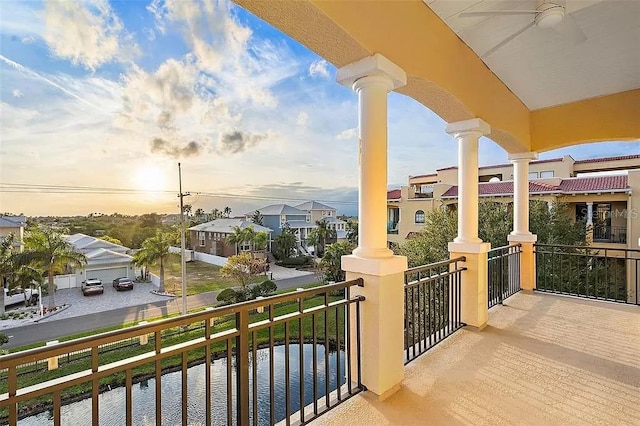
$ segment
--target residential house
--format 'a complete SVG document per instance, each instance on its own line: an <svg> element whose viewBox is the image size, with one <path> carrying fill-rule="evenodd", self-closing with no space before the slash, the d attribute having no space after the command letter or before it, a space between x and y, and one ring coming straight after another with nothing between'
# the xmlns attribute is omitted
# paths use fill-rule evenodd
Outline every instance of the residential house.
<svg viewBox="0 0 640 426"><path fill-rule="evenodd" d="M337 240L345 240L347 231L346 227L347 223L337 217L337 209L316 201L307 201L307 202L300 204L295 207L306 212L311 216L311 223L315 224L318 221L326 221L330 229L336 231Z"/></svg>
<svg viewBox="0 0 640 426"><path fill-rule="evenodd" d="M541 200L550 203L556 200L570 204L577 220L584 220L588 227L588 240L612 248L634 247L640 236L640 226L637 220L640 207L640 155L580 160L574 160L571 156L531 162L529 174L529 196L531 200ZM457 167L446 167L431 174L409 177L409 186L387 192L388 223L387 231L389 243L399 243L423 227L426 213L434 208L457 205L458 196ZM478 186L480 199L513 203L513 166L508 164L479 167ZM615 174L625 170L627 174Z"/></svg>
<svg viewBox="0 0 640 426"><path fill-rule="evenodd" d="M87 265L83 268L76 268L72 272L75 276L75 284L68 284L71 286L75 286L79 287L82 282L88 278L96 278L101 280L105 283L109 283L116 278L123 277L135 278L135 273L130 248L80 233L69 236L65 240L72 245L76 250L84 253L87 259Z"/></svg>
<svg viewBox="0 0 640 426"><path fill-rule="evenodd" d="M24 246L23 241L24 235L24 231L26 224L26 217L21 215L22 216L0 216L0 239L11 234L15 235L14 249L18 251L22 251Z"/></svg>
<svg viewBox="0 0 640 426"><path fill-rule="evenodd" d="M250 243L246 242L240 245L230 244L226 241L228 236L234 233L234 228L238 228L243 229L251 226L255 232L266 232L269 236L269 242L273 231L270 227L258 225L245 218L222 218L196 225L188 229L190 234L190 248L196 251L209 254L225 257L229 257L238 253L252 250Z"/></svg>

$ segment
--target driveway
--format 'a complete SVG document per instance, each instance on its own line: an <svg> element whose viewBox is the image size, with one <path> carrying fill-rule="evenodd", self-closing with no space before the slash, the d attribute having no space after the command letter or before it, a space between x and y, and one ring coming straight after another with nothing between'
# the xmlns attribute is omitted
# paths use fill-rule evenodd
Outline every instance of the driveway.
<svg viewBox="0 0 640 426"><path fill-rule="evenodd" d="M59 313L43 320L41 322L55 321L56 320L118 309L156 302L165 302L174 298L156 295L150 292L156 288L150 283L135 283L133 290L121 291L115 291L110 282L104 284L104 294L100 295L84 296L80 288L62 289L57 291L55 294L56 305L68 304L70 307ZM43 302L46 306L48 302L48 298L44 297Z"/></svg>

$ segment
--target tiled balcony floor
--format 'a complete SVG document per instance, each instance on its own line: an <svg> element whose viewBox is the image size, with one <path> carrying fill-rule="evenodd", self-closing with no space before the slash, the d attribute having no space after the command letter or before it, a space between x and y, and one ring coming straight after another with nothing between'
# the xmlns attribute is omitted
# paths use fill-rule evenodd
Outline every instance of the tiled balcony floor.
<svg viewBox="0 0 640 426"><path fill-rule="evenodd" d="M480 332L463 329L405 367L405 380L402 389L384 402L379 402L368 392L354 397L317 420L313 425L483 425L521 424L526 425L584 425L591 424L614 425L640 425L640 307L577 299L551 295L518 293L500 306L491 309L488 327Z"/></svg>

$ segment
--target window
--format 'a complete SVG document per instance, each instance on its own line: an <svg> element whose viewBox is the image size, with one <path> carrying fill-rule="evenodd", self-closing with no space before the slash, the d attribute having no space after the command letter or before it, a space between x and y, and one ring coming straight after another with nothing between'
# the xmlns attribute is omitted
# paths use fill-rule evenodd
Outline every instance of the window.
<svg viewBox="0 0 640 426"><path fill-rule="evenodd" d="M251 246L249 243L245 242L240 245L239 246L239 250L243 252L249 251L251 250Z"/></svg>
<svg viewBox="0 0 640 426"><path fill-rule="evenodd" d="M541 171L540 174L540 178L553 178L554 176L554 171Z"/></svg>
<svg viewBox="0 0 640 426"><path fill-rule="evenodd" d="M537 179L539 177L538 172L530 172L528 176L530 180L531 179Z"/></svg>
<svg viewBox="0 0 640 426"><path fill-rule="evenodd" d="M419 224L423 224L425 221L425 214L423 210L418 210L415 214L415 223Z"/></svg>
<svg viewBox="0 0 640 426"><path fill-rule="evenodd" d="M310 222L311 221L311 217L310 215L306 215L306 222Z"/></svg>
<svg viewBox="0 0 640 426"><path fill-rule="evenodd" d="M331 211L327 211L327 216L332 216L332 212Z"/></svg>
<svg viewBox="0 0 640 426"><path fill-rule="evenodd" d="M205 246L205 239L206 233L204 232L198 232L199 245L202 247L203 246Z"/></svg>

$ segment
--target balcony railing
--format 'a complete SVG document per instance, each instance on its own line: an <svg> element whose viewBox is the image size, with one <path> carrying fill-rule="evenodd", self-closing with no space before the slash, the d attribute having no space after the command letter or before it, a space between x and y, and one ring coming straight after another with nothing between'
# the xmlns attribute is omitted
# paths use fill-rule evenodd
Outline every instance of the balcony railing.
<svg viewBox="0 0 640 426"><path fill-rule="evenodd" d="M212 424L212 418L223 419L228 424L274 424L280 421L306 423L362 390L360 364L360 304L364 297L351 295L352 286L363 286L362 278L349 281L222 307L30 350L0 357L0 423L16 425L19 419L44 413L53 424L138 424L143 416L146 422L160 424ZM138 346L105 352L100 348L129 339L139 339ZM39 360L48 360L50 369L32 374L22 374ZM76 361L58 365L58 358L84 351L89 351L89 358L80 357ZM123 388L121 399L105 397L102 393ZM143 404L134 382L150 393ZM86 414L86 418L63 418L65 413ZM85 404L76 410L62 409L66 404Z"/></svg>
<svg viewBox="0 0 640 426"><path fill-rule="evenodd" d="M516 244L492 249L488 254L488 307L490 308L501 303L507 298L520 291L520 266L521 244Z"/></svg>
<svg viewBox="0 0 640 426"><path fill-rule="evenodd" d="M639 305L640 277L640 249L618 249L594 246L578 246L535 244L537 290L603 300L634 304Z"/></svg>
<svg viewBox="0 0 640 426"><path fill-rule="evenodd" d="M389 222L387 228L387 234L398 234L398 223L396 222Z"/></svg>
<svg viewBox="0 0 640 426"><path fill-rule="evenodd" d="M465 256L454 259L409 269L405 273L405 363L410 362L465 325L461 321L461 299L462 271L467 269L459 264L465 261Z"/></svg>
<svg viewBox="0 0 640 426"><path fill-rule="evenodd" d="M593 230L593 240L597 242L603 242L614 243L627 244L627 230L626 226L595 226Z"/></svg>

